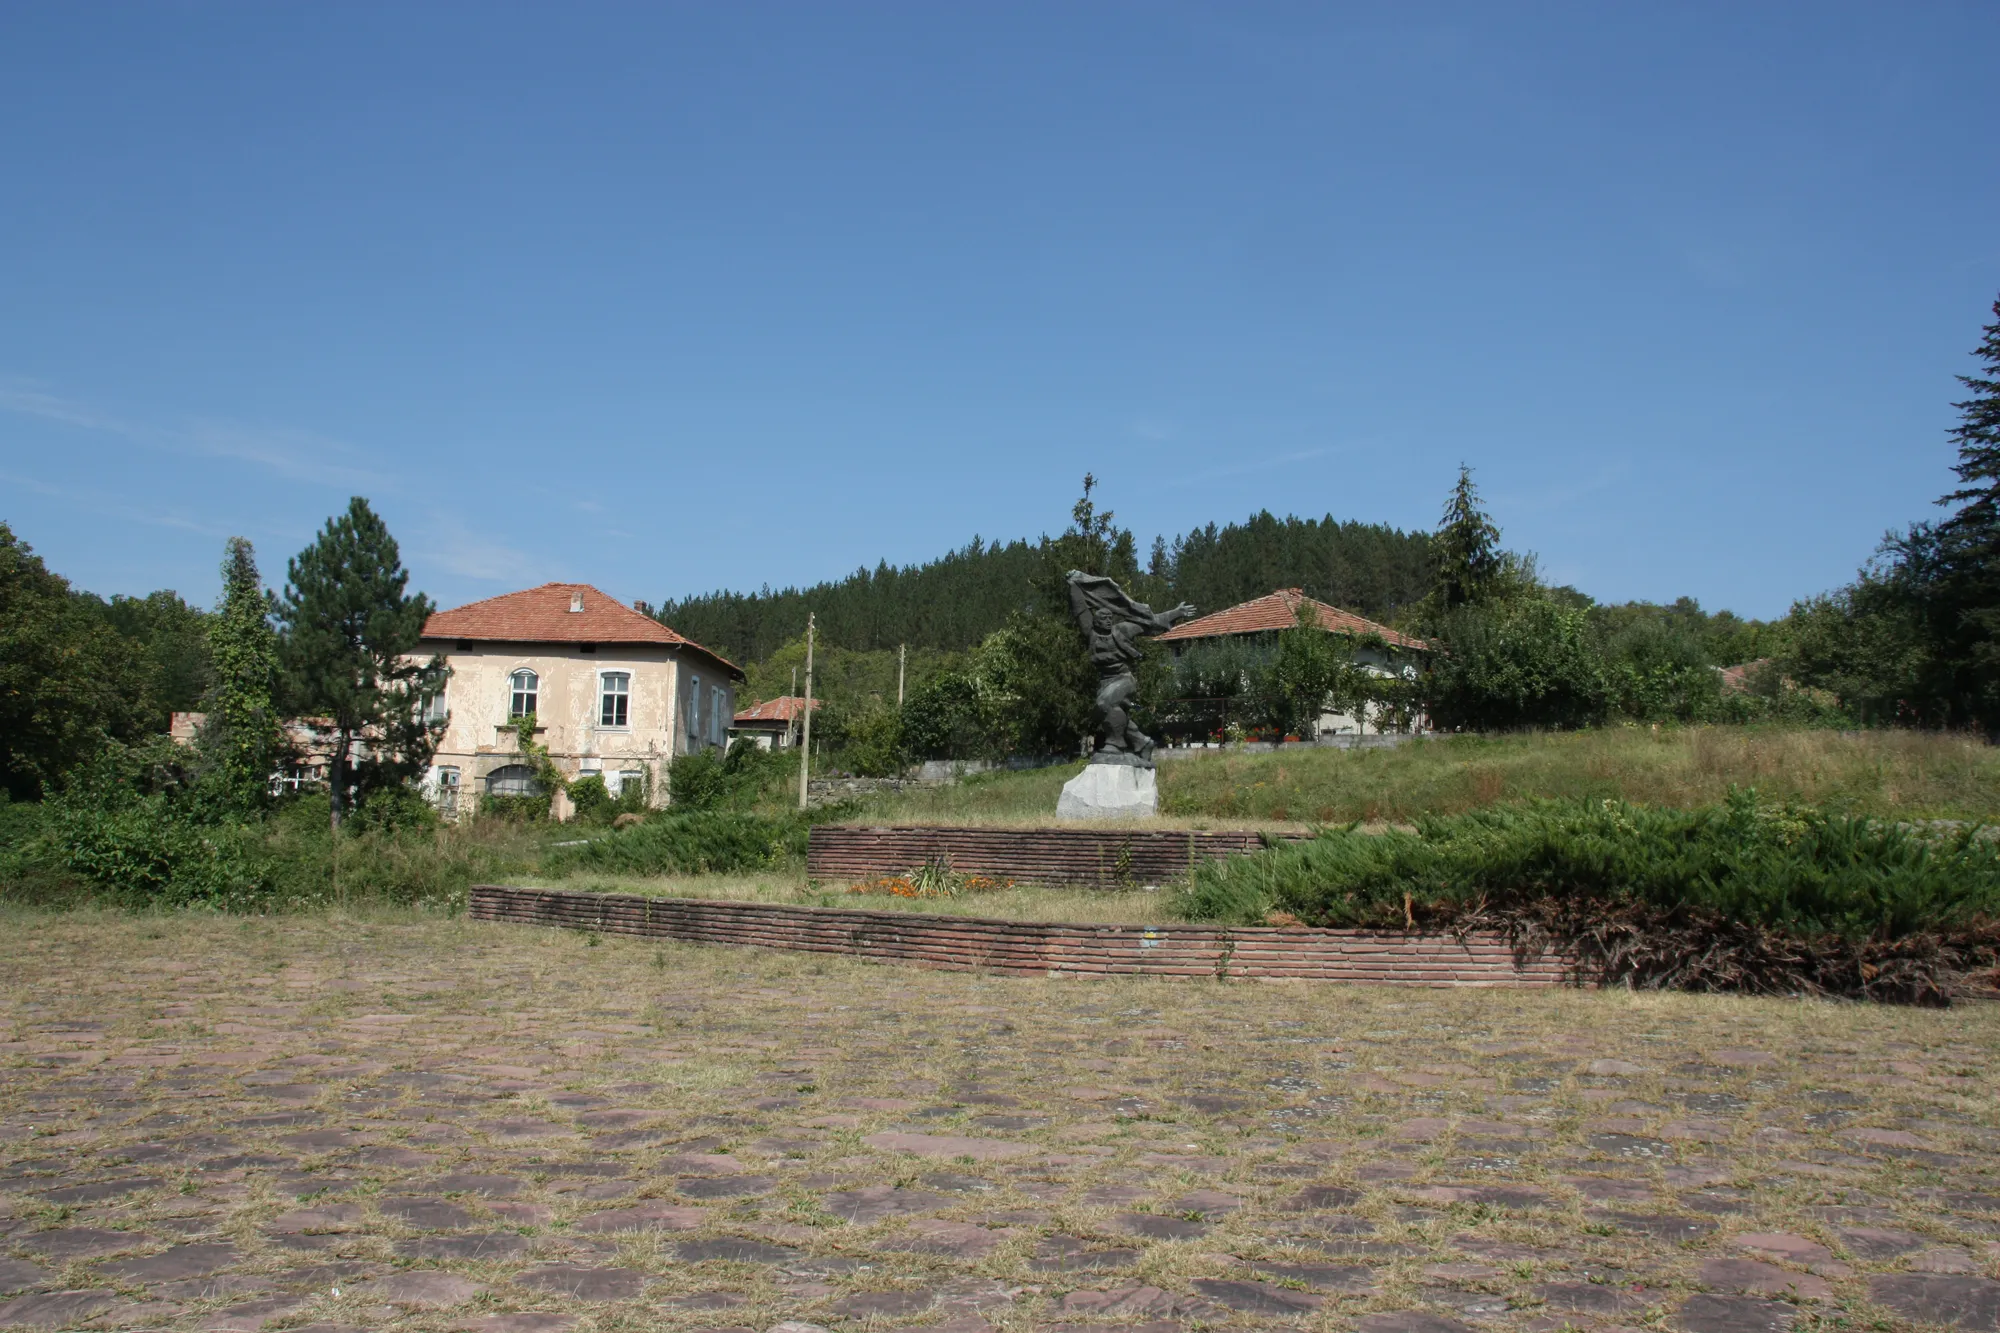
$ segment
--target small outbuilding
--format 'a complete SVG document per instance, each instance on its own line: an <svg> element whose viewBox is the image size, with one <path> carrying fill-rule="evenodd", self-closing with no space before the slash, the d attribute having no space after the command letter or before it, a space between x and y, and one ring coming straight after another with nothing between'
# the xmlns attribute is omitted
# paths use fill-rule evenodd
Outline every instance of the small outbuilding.
<svg viewBox="0 0 2000 1333"><path fill-rule="evenodd" d="M799 742L808 701L801 696L780 696L736 713L731 726L731 738L748 738L765 750L795 747ZM811 706L815 711L822 705L823 700L813 700Z"/></svg>
<svg viewBox="0 0 2000 1333"><path fill-rule="evenodd" d="M1350 640L1353 662L1374 675L1415 679L1432 647L1428 642L1307 596L1300 589L1290 587L1175 626L1157 637L1177 659L1198 647L1228 642L1276 651L1279 634L1300 624L1302 607L1325 630ZM1363 709L1359 714L1338 711L1329 706L1319 719L1319 735L1366 734L1373 719Z"/></svg>

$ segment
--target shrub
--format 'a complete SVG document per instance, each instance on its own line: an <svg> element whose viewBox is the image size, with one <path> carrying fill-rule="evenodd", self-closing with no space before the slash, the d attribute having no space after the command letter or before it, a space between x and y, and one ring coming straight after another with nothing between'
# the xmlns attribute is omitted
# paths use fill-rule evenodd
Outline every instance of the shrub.
<svg viewBox="0 0 2000 1333"><path fill-rule="evenodd" d="M1527 597L1452 613L1436 638L1441 647L1426 685L1431 716L1441 728L1490 731L1587 726L1603 719L1609 700L1609 683L1583 611L1538 597Z"/></svg>
<svg viewBox="0 0 2000 1333"><path fill-rule="evenodd" d="M355 824L353 832L380 832L436 829L441 821L434 806L417 790L406 784L378 788L365 792L359 807L347 817Z"/></svg>
<svg viewBox="0 0 2000 1333"><path fill-rule="evenodd" d="M669 794L673 810L747 809L761 797L782 795L786 787L796 779L797 750L765 750L748 738L738 738L725 753L707 749L675 758L669 769Z"/></svg>
<svg viewBox="0 0 2000 1333"><path fill-rule="evenodd" d="M642 824L616 831L578 846L556 848L544 862L544 872L556 876L584 872L636 875L742 872L772 867L805 855L806 825L798 820L768 817L739 811L697 810L659 812Z"/></svg>
<svg viewBox="0 0 2000 1333"><path fill-rule="evenodd" d="M619 794L612 796L602 774L593 773L574 780L568 786L567 793L578 821L593 825L608 825L623 814L640 814L649 807L648 792L651 784L628 783L623 785Z"/></svg>
<svg viewBox="0 0 2000 1333"><path fill-rule="evenodd" d="M1723 805L1693 810L1650 809L1616 802L1538 802L1419 821L1418 832L1370 836L1347 830L1198 868L1180 893L1179 908L1191 919L1255 921L1276 910L1311 925L1401 929L1463 929L1480 924L1505 928L1520 948L1552 944L1575 957L1585 978L1667 988L1809 991L1923 1001L1942 999L1946 972L2000 961L2000 846L1973 825L1932 830L1796 807L1759 805L1751 792L1734 792Z"/></svg>
<svg viewBox="0 0 2000 1333"><path fill-rule="evenodd" d="M201 823L189 808L158 794L109 804L68 792L49 801L47 838L56 862L64 869L125 901L173 907L192 906L241 907L267 895L270 869L253 827Z"/></svg>

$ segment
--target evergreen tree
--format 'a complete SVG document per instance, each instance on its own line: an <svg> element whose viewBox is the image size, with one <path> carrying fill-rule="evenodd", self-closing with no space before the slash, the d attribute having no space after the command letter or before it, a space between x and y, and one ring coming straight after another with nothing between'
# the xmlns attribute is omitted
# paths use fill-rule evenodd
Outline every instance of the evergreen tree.
<svg viewBox="0 0 2000 1333"><path fill-rule="evenodd" d="M396 541L363 497L353 497L345 514L328 520L318 539L290 562L286 589L277 609L282 628L279 649L291 702L298 711L329 718L333 735L329 771L332 826L338 830L344 811L373 790L405 783L426 767L443 723L425 721L430 701L442 690L447 669L440 657L424 662L413 656L433 604L422 594L409 595Z"/></svg>
<svg viewBox="0 0 2000 1333"><path fill-rule="evenodd" d="M1448 501L1433 542L1437 565L1433 611L1443 617L1462 607L1477 605L1489 598L1507 565L1499 544L1500 532L1482 508L1467 466L1461 465L1459 478Z"/></svg>
<svg viewBox="0 0 2000 1333"><path fill-rule="evenodd" d="M1958 376L1974 396L1952 405L1961 412L1961 423L1949 433L1959 449L1959 460L1952 468L1964 486L1939 500L1941 505L1965 502L1965 506L1942 525L1948 530L1961 532L1990 546L2000 532L2000 297L1991 308L1996 321L1983 327L1984 338L1974 354L1984 364L1985 376Z"/></svg>
<svg viewBox="0 0 2000 1333"><path fill-rule="evenodd" d="M267 800L270 775L280 756L283 732L275 700L277 681L277 639L270 623L272 599L262 584L251 542L239 536L228 540L223 567L223 593L215 615L209 621L209 641L215 679L201 741L226 804L237 809L255 808Z"/></svg>
<svg viewBox="0 0 2000 1333"><path fill-rule="evenodd" d="M1942 669L1939 684L1950 700L1949 714L1954 724L1976 726L2000 740L2000 298L1992 306L1996 319L1983 328L1984 337L1974 354L1983 364L1983 375L1959 376L1973 396L1955 405L1962 417L1950 434L1960 453L1953 469L1962 486L1941 498L1939 504L1962 506L1939 524L1928 554L1935 567L1925 613L1933 658ZM1914 573L1922 562L1910 561ZM1921 546L1912 533L1912 547Z"/></svg>

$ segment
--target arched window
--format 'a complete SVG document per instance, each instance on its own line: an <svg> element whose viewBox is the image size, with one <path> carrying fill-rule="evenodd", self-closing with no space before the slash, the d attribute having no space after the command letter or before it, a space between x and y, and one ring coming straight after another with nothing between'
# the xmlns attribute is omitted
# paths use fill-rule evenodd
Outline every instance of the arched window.
<svg viewBox="0 0 2000 1333"><path fill-rule="evenodd" d="M532 767L522 764L512 764L495 769L488 774L485 780L488 794L495 796L534 796L540 794L540 787Z"/></svg>
<svg viewBox="0 0 2000 1333"><path fill-rule="evenodd" d="M537 712L538 688L538 677L534 671L526 669L514 671L510 678L509 718L518 718Z"/></svg>

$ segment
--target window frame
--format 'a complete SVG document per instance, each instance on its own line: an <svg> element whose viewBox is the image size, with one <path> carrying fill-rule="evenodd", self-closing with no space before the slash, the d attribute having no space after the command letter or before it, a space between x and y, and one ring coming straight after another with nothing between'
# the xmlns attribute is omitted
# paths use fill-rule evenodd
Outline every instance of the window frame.
<svg viewBox="0 0 2000 1333"><path fill-rule="evenodd" d="M632 672L623 670L598 672L598 729L626 731L631 730L630 707ZM609 720L606 715L614 699L618 704L616 721ZM619 687L615 692L610 688L613 681L619 682Z"/></svg>
<svg viewBox="0 0 2000 1333"><path fill-rule="evenodd" d="M531 668L521 667L511 672L508 679L508 704L507 719L511 722L528 715L538 715L539 693L539 673ZM528 688L522 689L520 681L523 676L528 678ZM518 707L524 695L530 705L525 708Z"/></svg>

